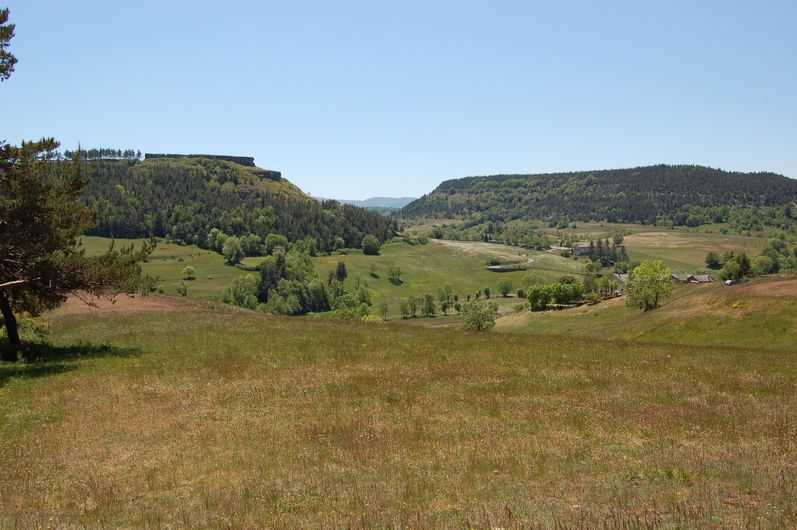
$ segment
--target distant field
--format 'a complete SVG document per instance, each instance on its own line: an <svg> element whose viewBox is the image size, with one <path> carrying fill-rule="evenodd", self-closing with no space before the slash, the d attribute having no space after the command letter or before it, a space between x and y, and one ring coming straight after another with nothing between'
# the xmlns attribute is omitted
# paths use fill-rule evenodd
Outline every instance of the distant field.
<svg viewBox="0 0 797 530"><path fill-rule="evenodd" d="M727 251L746 252L752 256L757 255L765 247L766 239L762 237L749 237L738 235L708 234L693 232L662 230L638 232L625 237L624 243L628 247L629 256L633 260L658 259L663 261L667 266L676 271L693 272L706 269L705 258L708 251L716 251L722 253Z"/></svg>
<svg viewBox="0 0 797 530"><path fill-rule="evenodd" d="M661 260L674 271L693 272L706 269L705 258L708 252L742 251L755 256L766 246L767 238L771 235L769 231L749 236L717 233L721 225L709 225L695 229L680 228L672 229L636 224L592 223L578 223L576 228L557 229L543 228L543 232L556 236L564 234L577 235L593 239L611 239L614 232L619 231L625 232L624 243L633 262L651 259Z"/></svg>
<svg viewBox="0 0 797 530"><path fill-rule="evenodd" d="M638 224L604 223L576 223L576 228L550 228L542 221L510 221L507 226L532 224L542 232L556 237L569 236L577 236L593 239L610 239L617 230L626 233L624 242L632 260L658 259L674 270L692 272L705 269L705 256L710 251L743 251L756 256L765 247L767 239L773 232L769 230L747 236L735 234L723 234L719 232L725 225L707 225L696 228L686 228L682 227L674 229ZM435 226L454 225L462 221L456 219L438 220L420 220L410 229L415 232L426 232Z"/></svg>
<svg viewBox="0 0 797 530"><path fill-rule="evenodd" d="M187 266L193 266L196 270L196 280L185 281L188 289L188 296L193 297L220 301L224 290L235 277L246 274L246 272L225 264L222 256L217 253L201 249L193 245L180 245L159 241L155 250L142 267L143 273L158 277L166 294L177 294L177 288L183 278L182 271ZM88 254L96 254L107 250L110 239L97 237L83 237L83 243ZM140 240L116 239L114 244L118 247L132 243L140 244ZM255 265L262 261L262 258L246 258L244 264Z"/></svg>
<svg viewBox="0 0 797 530"><path fill-rule="evenodd" d="M305 318L280 318L224 308L210 310L183 298L163 298L156 314L63 314L50 317L50 338L58 349L38 349L39 362L0 365L0 527L229 527L596 528L795 528L797 519L797 357L793 353L614 343L601 340L439 330Z"/></svg>
<svg viewBox="0 0 797 530"><path fill-rule="evenodd" d="M583 264L548 253L531 251L525 249L484 243L438 241L432 240L426 245L411 245L404 243L390 243L382 246L379 256L365 256L357 249L344 256L325 256L312 259L319 277L325 278L328 272L334 269L338 261L346 262L350 280L358 273L374 292L373 298L375 307L384 300L388 300L391 319L399 316L399 299L426 294L436 295L437 289L450 282L463 301L466 294L488 287L496 297L499 279L508 278L513 282L515 289L520 288L522 276L533 273L553 280L565 274L579 275ZM522 262L530 258L534 260L525 271L497 273L485 269L488 261L492 257ZM402 271L403 284L395 285L389 281L388 270L393 264L398 264ZM376 266L378 278L370 277L370 265Z"/></svg>

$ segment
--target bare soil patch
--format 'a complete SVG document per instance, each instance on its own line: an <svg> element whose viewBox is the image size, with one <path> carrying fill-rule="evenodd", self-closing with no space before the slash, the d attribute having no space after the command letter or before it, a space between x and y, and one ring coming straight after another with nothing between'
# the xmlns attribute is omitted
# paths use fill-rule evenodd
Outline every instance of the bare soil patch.
<svg viewBox="0 0 797 530"><path fill-rule="evenodd" d="M195 299L180 297L157 295L144 296L136 295L129 296L121 295L113 301L102 298L84 297L91 305L72 295L63 305L51 312L48 316L57 317L75 315L98 314L134 314L157 313L188 312L206 311L207 307L205 303Z"/></svg>

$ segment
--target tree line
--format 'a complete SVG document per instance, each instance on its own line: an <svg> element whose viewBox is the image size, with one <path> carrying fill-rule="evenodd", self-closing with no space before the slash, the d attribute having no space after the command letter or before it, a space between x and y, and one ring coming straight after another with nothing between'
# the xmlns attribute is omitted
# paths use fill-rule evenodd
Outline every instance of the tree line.
<svg viewBox="0 0 797 530"><path fill-rule="evenodd" d="M68 149L64 151L62 157L67 160L74 160L79 153L81 160L140 160L142 156L141 150L131 149L99 148L92 148L90 149L82 149L73 151Z"/></svg>

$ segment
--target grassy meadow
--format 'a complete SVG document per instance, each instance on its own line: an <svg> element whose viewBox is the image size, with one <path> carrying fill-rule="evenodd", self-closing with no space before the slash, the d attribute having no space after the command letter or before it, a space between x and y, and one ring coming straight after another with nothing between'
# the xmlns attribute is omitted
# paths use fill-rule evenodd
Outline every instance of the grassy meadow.
<svg viewBox="0 0 797 530"><path fill-rule="evenodd" d="M180 298L158 296L160 303L173 303L173 311L154 314L73 315L68 311L47 316L51 346L28 351L34 362L0 365L0 527L330 527L755 528L797 527L797 357L793 352L674 346L416 328L409 334L402 325L354 323L321 319L272 317L222 306L214 311Z"/></svg>
<svg viewBox="0 0 797 530"><path fill-rule="evenodd" d="M665 265L675 271L692 272L700 270L706 270L705 257L710 250L721 254L727 251L745 252L752 256L758 255L765 246L767 240L763 237L751 237L739 235L713 234L668 230L666 231L648 231L635 233L625 237L624 243L628 249L629 256L632 260L639 261L650 259L662 260Z"/></svg>
<svg viewBox="0 0 797 530"><path fill-rule="evenodd" d="M196 278L192 280L185 280L189 297L220 301L224 290L237 276L247 274L243 270L225 264L222 256L212 251L201 249L194 245L180 245L159 240L154 251L142 266L143 273L160 278L159 283L163 288L165 294L177 294L177 288L183 280L182 270L189 265L196 269ZM107 238L86 236L81 239L87 254L98 254L106 251L111 240ZM140 244L140 240L116 239L113 244L118 248L132 244ZM263 258L245 258L244 264L248 266L256 266Z"/></svg>

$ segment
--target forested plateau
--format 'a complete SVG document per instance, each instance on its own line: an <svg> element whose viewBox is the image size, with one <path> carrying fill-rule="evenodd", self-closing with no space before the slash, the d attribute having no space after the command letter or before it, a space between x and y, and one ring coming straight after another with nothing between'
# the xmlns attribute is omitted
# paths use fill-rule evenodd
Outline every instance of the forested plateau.
<svg viewBox="0 0 797 530"><path fill-rule="evenodd" d="M656 165L637 168L534 175L500 175L464 178L444 181L431 193L402 208L401 215L407 218L463 218L475 223L528 219L544 219L554 224L575 221L598 221L696 226L710 223L727 222L744 215L744 209L757 208L756 216L771 224L782 223L794 218L794 204L797 200L797 181L774 173L751 173L731 172L695 165Z"/></svg>
<svg viewBox="0 0 797 530"><path fill-rule="evenodd" d="M340 204L334 201L318 201L304 194L294 185L274 172L221 159L192 157L174 158L164 157L144 160L132 159L82 161L82 168L89 180L83 199L96 213L95 227L88 234L116 238L165 237L175 241L207 247L207 235L215 228L229 235L256 235L263 239L273 233L284 235L291 241L313 239L319 251L326 252L342 247L359 247L364 236L370 234L383 242L393 233L394 223L381 215L358 207ZM63 171L71 161L57 161L53 163L54 171Z"/></svg>

